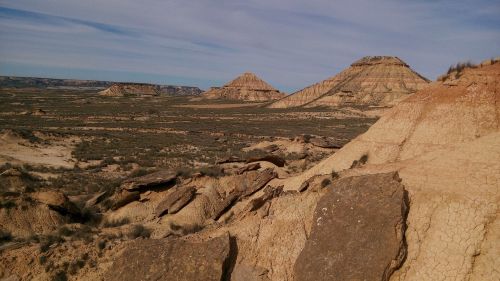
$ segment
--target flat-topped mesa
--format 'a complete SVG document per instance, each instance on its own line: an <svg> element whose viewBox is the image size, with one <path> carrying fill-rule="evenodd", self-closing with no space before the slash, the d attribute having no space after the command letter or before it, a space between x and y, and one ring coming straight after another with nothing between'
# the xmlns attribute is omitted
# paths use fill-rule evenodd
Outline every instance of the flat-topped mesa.
<svg viewBox="0 0 500 281"><path fill-rule="evenodd" d="M407 96L427 86L430 81L414 71L403 61L397 57L387 56L368 56L354 62L351 66L338 74L325 80L307 87L272 104L268 107L275 108L302 107L314 107L329 106L333 107L347 105L361 105L392 106Z"/></svg>
<svg viewBox="0 0 500 281"><path fill-rule="evenodd" d="M104 90L99 92L99 95L104 96L112 96L116 97L131 96L158 96L161 92L159 86L147 84L131 83L117 83L119 84L114 84L110 87Z"/></svg>
<svg viewBox="0 0 500 281"><path fill-rule="evenodd" d="M224 99L250 101L266 101L277 100L285 96L284 94L280 92L269 84L250 72L245 72L240 76L221 87L213 87L209 90L203 93L201 97L208 99Z"/></svg>

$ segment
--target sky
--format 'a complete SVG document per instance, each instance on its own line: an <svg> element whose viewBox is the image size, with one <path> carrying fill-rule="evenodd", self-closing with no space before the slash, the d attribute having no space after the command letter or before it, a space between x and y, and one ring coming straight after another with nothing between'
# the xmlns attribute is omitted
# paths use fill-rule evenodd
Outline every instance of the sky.
<svg viewBox="0 0 500 281"><path fill-rule="evenodd" d="M27 76L141 82L197 86L203 89L224 84L247 70L253 72L280 90L290 93L332 76L349 66L354 61L368 55L397 55L419 73L432 80L447 70L450 65L460 61L477 62L500 55L500 1L424 0L348 0L342 1L324 0L67 0L0 0L0 75Z"/></svg>

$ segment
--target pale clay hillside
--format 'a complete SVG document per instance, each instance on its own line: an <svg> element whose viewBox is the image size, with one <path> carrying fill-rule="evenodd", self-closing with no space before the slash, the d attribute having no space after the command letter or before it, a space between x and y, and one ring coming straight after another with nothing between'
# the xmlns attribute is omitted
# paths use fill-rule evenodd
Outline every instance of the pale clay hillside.
<svg viewBox="0 0 500 281"><path fill-rule="evenodd" d="M207 99L221 99L236 100L249 101L264 102L276 100L282 98L286 95L280 92L254 74L249 72L246 72L236 78L228 83L221 87L214 87L207 91L202 93L201 97Z"/></svg>
<svg viewBox="0 0 500 281"><path fill-rule="evenodd" d="M161 95L158 88L149 86L113 86L105 91L4 88L0 89L0 180L0 280L176 280L289 281L327 280L420 281L473 281L500 280L500 196L500 58L452 69L437 81L429 82L397 57L364 57L337 75L287 96L251 73L245 73L222 87L212 89L199 96Z"/></svg>
<svg viewBox="0 0 500 281"><path fill-rule="evenodd" d="M374 56L370 57L365 57L355 62L349 67L336 75L325 80L307 87L284 98L271 104L270 108L306 107L360 105L392 106L400 100L417 91L427 86L429 81L425 78L411 69L407 64L397 57L383 56Z"/></svg>

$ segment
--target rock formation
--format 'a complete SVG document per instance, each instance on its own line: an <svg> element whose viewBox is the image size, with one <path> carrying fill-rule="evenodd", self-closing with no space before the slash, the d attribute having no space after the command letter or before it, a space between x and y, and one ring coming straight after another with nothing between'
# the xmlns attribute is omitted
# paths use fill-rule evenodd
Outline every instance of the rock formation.
<svg viewBox="0 0 500 281"><path fill-rule="evenodd" d="M104 90L98 93L102 96L111 96L115 97L132 96L157 96L161 95L182 96L186 96L199 95L202 91L196 87L184 86L162 85L147 84L139 83L116 83Z"/></svg>
<svg viewBox="0 0 500 281"><path fill-rule="evenodd" d="M396 180L397 174L389 173L380 175L368 175L343 179L336 181L319 201L315 209L311 233L304 247L295 264L295 276L297 281L318 280L378 280L387 281L392 274L402 263L406 255L406 247L404 236L408 207L403 186Z"/></svg>
<svg viewBox="0 0 500 281"><path fill-rule="evenodd" d="M196 96L201 94L202 90L197 87L185 86L160 85L159 87L162 94L176 96Z"/></svg>
<svg viewBox="0 0 500 281"><path fill-rule="evenodd" d="M134 241L116 260L105 276L105 280L127 281L142 280L168 280L191 281L203 280L214 281L225 280L225 276L227 268L226 260L228 259L230 251L230 242L227 234L204 242L190 242L181 240L167 239Z"/></svg>
<svg viewBox="0 0 500 281"><path fill-rule="evenodd" d="M181 176L167 170L127 180L112 194L88 198L87 205L100 207L110 202L109 208L101 208L104 222L126 221L125 225L94 229L87 235L98 236L97 244L69 239L49 247L42 253L33 245L26 244L15 249L7 242L8 250L0 252L0 277L30 280L56 272L40 259L50 257L53 266L64 269L64 255L76 260L88 253L95 263L90 262L70 277L76 280L244 280L261 281L296 280L378 280L403 281L426 280L500 280L500 221L498 217L500 201L500 62L494 60L476 67L464 68L458 74L434 83L405 99L390 109L366 132L314 167L295 177L281 176L276 159L262 158L257 162L239 164L234 173L217 176ZM72 218L62 215L69 212L68 198L62 195L45 193L32 193L30 199L9 204L0 211L0 227L15 235L26 236L47 219L37 233L51 234ZM150 231L150 235L125 236L131 225ZM311 146L332 146L336 144L320 138L314 142L308 137ZM229 158L224 165L233 165L240 158ZM16 175L15 171L2 176Z"/></svg>
<svg viewBox="0 0 500 281"><path fill-rule="evenodd" d="M298 189L302 182L315 175L343 171L344 176L398 171L404 185L408 190L411 204L406 235L408 246L408 257L402 267L395 272L391 280L500 280L498 253L500 229L498 220L500 181L500 67L499 61L473 68L465 68L455 83L436 82L403 101L389 111L365 133L348 144L332 156L298 177L274 184L285 185L285 189ZM360 168L349 170L353 162L367 156L367 163Z"/></svg>
<svg viewBox="0 0 500 281"><path fill-rule="evenodd" d="M108 88L104 90L99 92L99 95L104 96L120 97L127 96L156 96L160 95L160 91L158 86L151 85L145 84L119 83L121 84L115 84Z"/></svg>
<svg viewBox="0 0 500 281"><path fill-rule="evenodd" d="M374 56L372 57L365 57L355 62L348 68L336 75L323 81L305 88L282 99L270 105L271 108L285 108L302 106L307 107L354 105L369 105L390 106L412 93L427 86L428 80L411 69L407 64L397 57L381 56Z"/></svg>
<svg viewBox="0 0 500 281"><path fill-rule="evenodd" d="M255 101L268 101L277 100L284 97L284 94L280 92L254 74L249 72L247 72L221 87L215 87L203 93L202 97L206 99L227 99L232 100Z"/></svg>

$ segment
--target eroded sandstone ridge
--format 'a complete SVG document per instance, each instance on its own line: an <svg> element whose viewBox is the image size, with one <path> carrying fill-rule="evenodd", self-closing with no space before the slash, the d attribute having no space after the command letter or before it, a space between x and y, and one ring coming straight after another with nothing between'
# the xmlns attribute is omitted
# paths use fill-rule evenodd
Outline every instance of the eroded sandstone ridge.
<svg viewBox="0 0 500 281"><path fill-rule="evenodd" d="M247 72L221 87L214 87L202 94L202 97L208 99L227 99L232 100L255 101L268 101L277 100L284 97L284 94L275 89L275 88L252 73Z"/></svg>
<svg viewBox="0 0 500 281"><path fill-rule="evenodd" d="M115 83L110 87L98 93L102 96L111 96L115 97L132 96L138 96L142 97L147 96L157 96L162 94L167 95L180 96L199 95L202 91L196 87L184 86L162 85L158 85L138 83Z"/></svg>
<svg viewBox="0 0 500 281"><path fill-rule="evenodd" d="M110 87L98 93L102 96L112 96L116 97L131 96L157 96L161 94L157 86L145 84L115 84Z"/></svg>
<svg viewBox="0 0 500 281"><path fill-rule="evenodd" d="M285 108L302 106L307 107L352 105L373 105L388 106L393 105L403 98L410 94L427 86L429 81L425 78L411 69L407 64L397 57L383 56L367 56L355 62L348 68L336 75L318 83L305 88L282 99L270 105L271 108Z"/></svg>

